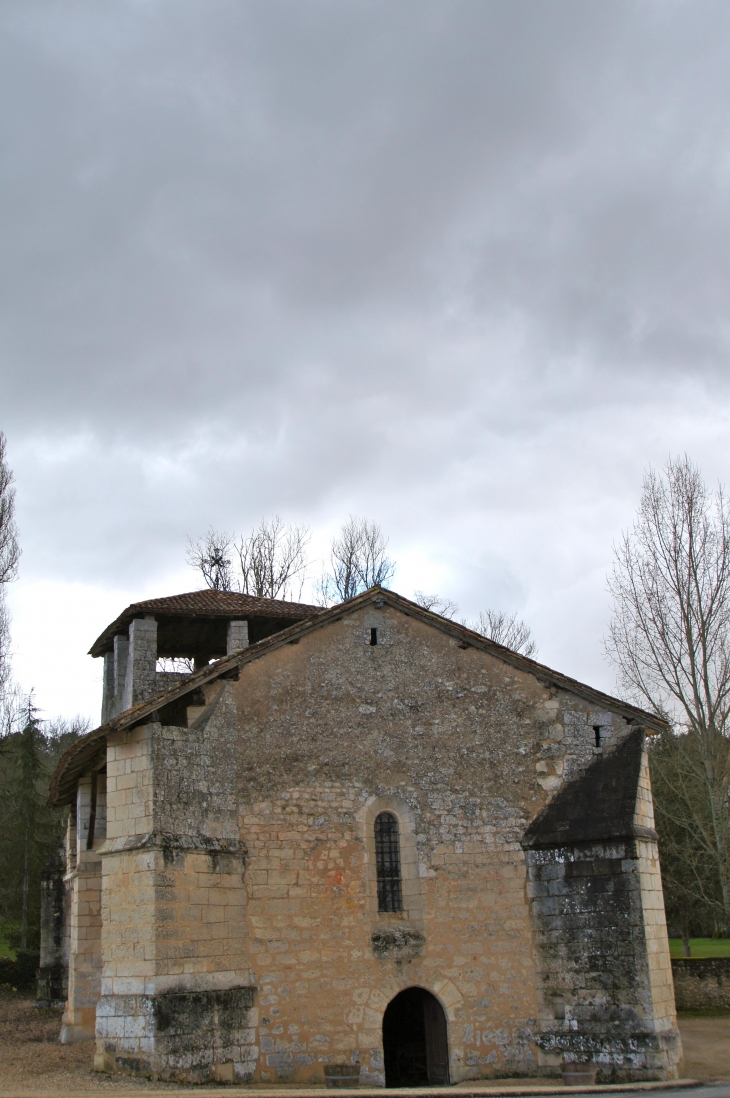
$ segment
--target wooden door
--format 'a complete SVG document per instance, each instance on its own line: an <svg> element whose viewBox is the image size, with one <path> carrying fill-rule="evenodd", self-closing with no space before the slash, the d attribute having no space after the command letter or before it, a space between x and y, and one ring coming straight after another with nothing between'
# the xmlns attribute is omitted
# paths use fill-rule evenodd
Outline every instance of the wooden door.
<svg viewBox="0 0 730 1098"><path fill-rule="evenodd" d="M425 991L423 998L428 1079L430 1085L444 1085L449 1083L447 1026L444 1011L437 999L429 993Z"/></svg>

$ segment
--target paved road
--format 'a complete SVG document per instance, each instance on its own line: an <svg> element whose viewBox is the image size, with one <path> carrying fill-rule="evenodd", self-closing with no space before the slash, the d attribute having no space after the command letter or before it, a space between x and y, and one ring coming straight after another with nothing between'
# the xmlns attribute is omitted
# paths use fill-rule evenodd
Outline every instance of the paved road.
<svg viewBox="0 0 730 1098"><path fill-rule="evenodd" d="M685 1088L676 1087L664 1089L654 1089L645 1092L623 1092L619 1098L631 1098L632 1093L636 1093L644 1098L730 1098L730 1083L720 1083L715 1085L711 1084ZM576 1090L574 1098L596 1098L596 1092L588 1093Z"/></svg>

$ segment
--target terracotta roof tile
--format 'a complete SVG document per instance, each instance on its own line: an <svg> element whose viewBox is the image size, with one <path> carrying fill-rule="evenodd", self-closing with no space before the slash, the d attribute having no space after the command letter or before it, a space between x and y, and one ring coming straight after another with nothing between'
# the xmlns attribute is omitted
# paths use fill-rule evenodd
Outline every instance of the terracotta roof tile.
<svg viewBox="0 0 730 1098"><path fill-rule="evenodd" d="M114 635L126 632L130 622L134 619L145 615L164 616L243 618L257 617L279 619L291 623L312 617L323 609L312 605L252 596L231 592L204 589L197 591L142 601L129 606L104 630L91 647L89 655L100 656L112 645Z"/></svg>

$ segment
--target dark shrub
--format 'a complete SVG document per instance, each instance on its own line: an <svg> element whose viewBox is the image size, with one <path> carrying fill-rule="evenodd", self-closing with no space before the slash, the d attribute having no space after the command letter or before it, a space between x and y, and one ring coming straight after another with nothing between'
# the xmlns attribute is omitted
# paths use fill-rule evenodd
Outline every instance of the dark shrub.
<svg viewBox="0 0 730 1098"><path fill-rule="evenodd" d="M0 957L0 984L7 984L20 990L34 989L39 963L39 953L32 951L18 951L15 960Z"/></svg>

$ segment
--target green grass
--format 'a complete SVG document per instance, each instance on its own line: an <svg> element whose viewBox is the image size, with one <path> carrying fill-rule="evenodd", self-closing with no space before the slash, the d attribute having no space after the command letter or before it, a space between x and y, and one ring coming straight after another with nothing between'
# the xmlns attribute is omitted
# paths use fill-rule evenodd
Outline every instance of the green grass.
<svg viewBox="0 0 730 1098"><path fill-rule="evenodd" d="M693 958L730 957L730 939L694 938L690 940L691 954ZM669 939L670 949L671 958L680 958L684 957L681 939Z"/></svg>
<svg viewBox="0 0 730 1098"><path fill-rule="evenodd" d="M677 1017L680 1019L701 1018L699 1019L710 1018L716 1018L720 1017L725 1018L730 1017L730 1011L715 1010L695 1011L677 1011Z"/></svg>
<svg viewBox="0 0 730 1098"><path fill-rule="evenodd" d="M9 944L0 931L0 959L7 958L14 960L16 956L15 951Z"/></svg>

